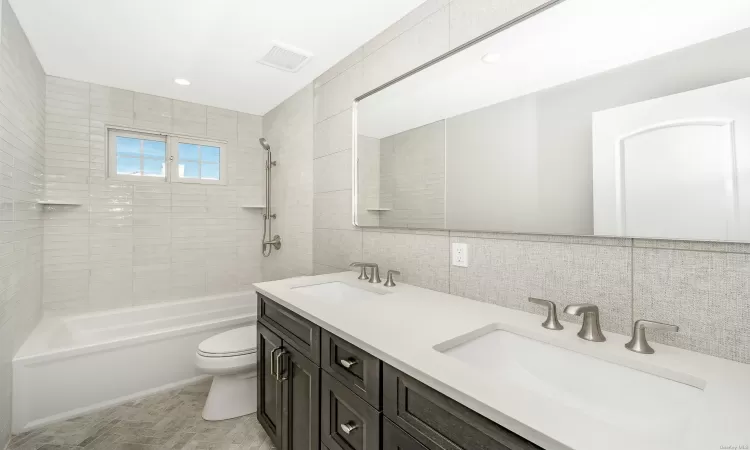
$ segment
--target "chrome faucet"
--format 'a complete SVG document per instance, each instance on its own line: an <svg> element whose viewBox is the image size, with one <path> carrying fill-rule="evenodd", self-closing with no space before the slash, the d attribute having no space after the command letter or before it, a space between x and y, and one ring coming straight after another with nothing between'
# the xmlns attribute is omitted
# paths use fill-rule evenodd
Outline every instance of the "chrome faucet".
<svg viewBox="0 0 750 450"><path fill-rule="evenodd" d="M601 330L599 318L599 308L594 304L583 304L568 305L564 310L565 313L573 315L583 315L583 324L581 330L576 334L582 339L597 342L607 341Z"/></svg>
<svg viewBox="0 0 750 450"><path fill-rule="evenodd" d="M554 302L547 300L537 298L529 297L528 300L529 302L547 307L547 318L542 324L543 327L552 330L561 330L564 328L559 322L557 317L556 306Z"/></svg>
<svg viewBox="0 0 750 450"><path fill-rule="evenodd" d="M371 268L369 283L381 283L382 281L379 275L379 268L377 264L373 263L366 263L366 266Z"/></svg>
<svg viewBox="0 0 750 450"><path fill-rule="evenodd" d="M648 343L646 338L645 329L650 328L656 330L661 330L677 332L679 331L679 327L675 325L640 319L635 322L631 340L624 346L629 350L639 353L646 354L653 354L654 350Z"/></svg>
<svg viewBox="0 0 750 450"><path fill-rule="evenodd" d="M350 264L350 267L360 267L361 269L358 279L363 280L369 280L370 283L381 283L382 281L379 275L379 270L378 265L374 263L360 262L355 262ZM371 269L371 272L369 278L366 272L367 267Z"/></svg>
<svg viewBox="0 0 750 450"><path fill-rule="evenodd" d="M392 287L396 286L396 285L393 279L393 275L401 275L401 272L396 270L388 270L387 273L386 281L384 284L385 287Z"/></svg>
<svg viewBox="0 0 750 450"><path fill-rule="evenodd" d="M350 264L350 267L360 267L360 273L358 277L358 279L363 280L368 280L369 278L366 273L367 265L366 263L359 262L355 262Z"/></svg>

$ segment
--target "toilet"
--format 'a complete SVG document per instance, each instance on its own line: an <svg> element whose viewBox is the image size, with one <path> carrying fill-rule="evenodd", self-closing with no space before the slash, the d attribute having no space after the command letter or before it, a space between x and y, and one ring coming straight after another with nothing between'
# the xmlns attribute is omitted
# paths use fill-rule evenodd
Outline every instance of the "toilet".
<svg viewBox="0 0 750 450"><path fill-rule="evenodd" d="M203 418L208 421L216 421L229 419L255 413L257 406L257 376L256 365L257 329L256 324L224 332L209 338L200 343L196 355L196 365L201 372L214 376L213 381L202 414Z"/></svg>

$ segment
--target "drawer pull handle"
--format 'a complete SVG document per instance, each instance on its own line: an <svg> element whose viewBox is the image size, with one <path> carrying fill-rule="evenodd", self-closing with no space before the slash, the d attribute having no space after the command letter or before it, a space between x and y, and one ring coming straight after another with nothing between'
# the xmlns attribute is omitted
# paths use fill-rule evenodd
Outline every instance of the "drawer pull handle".
<svg viewBox="0 0 750 450"><path fill-rule="evenodd" d="M351 421L348 422L340 425L341 430L346 434L348 435L359 427L355 422Z"/></svg>
<svg viewBox="0 0 750 450"><path fill-rule="evenodd" d="M347 359L342 359L341 358L340 363L344 368L349 369L360 362L357 359L353 358L349 358Z"/></svg>

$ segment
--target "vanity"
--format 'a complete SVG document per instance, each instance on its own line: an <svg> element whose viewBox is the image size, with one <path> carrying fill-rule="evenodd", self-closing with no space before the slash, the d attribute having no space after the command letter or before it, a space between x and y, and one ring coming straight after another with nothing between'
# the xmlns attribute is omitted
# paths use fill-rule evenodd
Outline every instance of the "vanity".
<svg viewBox="0 0 750 450"><path fill-rule="evenodd" d="M554 331L540 327L544 317L403 284L390 287L359 280L356 273L348 272L255 284L258 295L258 419L278 449L376 450L509 449L706 449L750 443L750 366L654 343L655 354L641 354L624 349L630 337L604 331L606 342L591 342L576 336L582 325L562 320L563 329Z"/></svg>

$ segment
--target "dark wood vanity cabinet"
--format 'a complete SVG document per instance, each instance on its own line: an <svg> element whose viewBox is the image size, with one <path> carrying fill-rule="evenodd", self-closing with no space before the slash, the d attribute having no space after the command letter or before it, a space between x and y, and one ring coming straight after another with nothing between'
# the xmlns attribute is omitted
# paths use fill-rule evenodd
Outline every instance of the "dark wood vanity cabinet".
<svg viewBox="0 0 750 450"><path fill-rule="evenodd" d="M380 450L380 412L374 408L359 396L339 382L326 372L322 373L321 404L321 441L331 450Z"/></svg>
<svg viewBox="0 0 750 450"><path fill-rule="evenodd" d="M257 418L276 447L280 448L282 424L282 382L276 378L273 368L275 363L273 360L277 351L282 347L282 341L280 337L270 331L260 323L256 326L258 330L257 341L257 361L258 383L257 408Z"/></svg>
<svg viewBox="0 0 750 450"><path fill-rule="evenodd" d="M384 364L383 371L384 415L427 448L433 450L539 450L539 447L504 428L466 407L394 368Z"/></svg>
<svg viewBox="0 0 750 450"><path fill-rule="evenodd" d="M541 448L394 368L383 363L379 359L271 300L258 294L258 419L278 450L536 450Z"/></svg>
<svg viewBox="0 0 750 450"><path fill-rule="evenodd" d="M361 397L376 409L381 409L381 361L368 353L344 340L330 333L326 330L321 331L321 367L334 378Z"/></svg>
<svg viewBox="0 0 750 450"><path fill-rule="evenodd" d="M389 450L428 450L420 442L408 434L388 419L383 417L382 424L382 448Z"/></svg>
<svg viewBox="0 0 750 450"><path fill-rule="evenodd" d="M257 344L258 370L258 397L257 416L260 423L271 439L275 447L280 450L319 450L320 446L320 406L320 367L309 358L310 352L296 347L295 340L291 338L286 329L277 325L274 331L259 313ZM294 314L286 310L285 313Z"/></svg>

